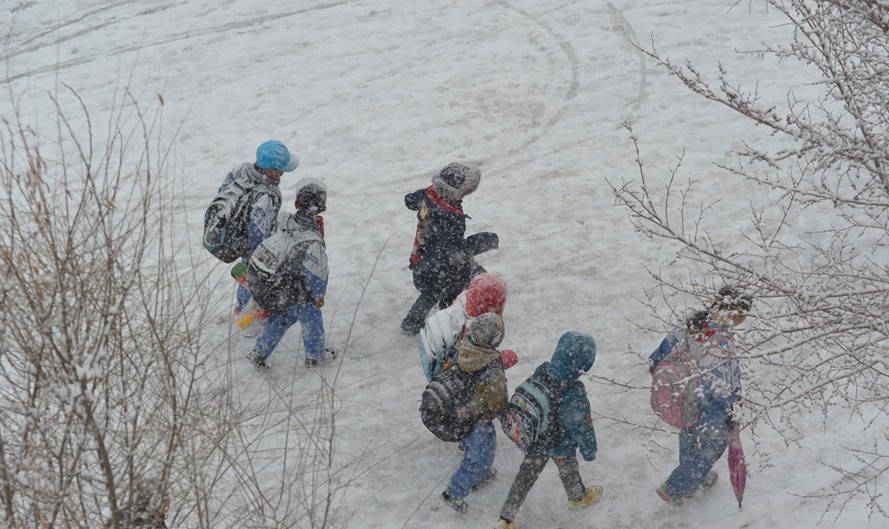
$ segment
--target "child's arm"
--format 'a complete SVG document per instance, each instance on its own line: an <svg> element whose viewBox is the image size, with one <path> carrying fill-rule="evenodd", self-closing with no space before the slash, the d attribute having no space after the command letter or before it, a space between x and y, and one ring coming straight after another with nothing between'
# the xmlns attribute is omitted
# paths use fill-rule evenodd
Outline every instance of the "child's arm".
<svg viewBox="0 0 889 529"><path fill-rule="evenodd" d="M319 301L323 305L323 299L325 295L328 281L328 267L326 254L321 243L316 241L310 244L306 250L302 265L306 288L312 301L318 306Z"/></svg>
<svg viewBox="0 0 889 529"><path fill-rule="evenodd" d="M559 418L569 435L577 445L581 454L586 461L593 461L597 454L597 442L591 416L590 406L584 389L579 386L573 386L564 393L560 402Z"/></svg>
<svg viewBox="0 0 889 529"><path fill-rule="evenodd" d="M407 208L413 211L418 211L422 204L425 195L426 189L421 189L410 193L406 194L404 198L405 204Z"/></svg>
<svg viewBox="0 0 889 529"><path fill-rule="evenodd" d="M649 356L650 367L650 371L655 367L667 356L678 341L678 335L674 332L670 332L662 341L657 349Z"/></svg>

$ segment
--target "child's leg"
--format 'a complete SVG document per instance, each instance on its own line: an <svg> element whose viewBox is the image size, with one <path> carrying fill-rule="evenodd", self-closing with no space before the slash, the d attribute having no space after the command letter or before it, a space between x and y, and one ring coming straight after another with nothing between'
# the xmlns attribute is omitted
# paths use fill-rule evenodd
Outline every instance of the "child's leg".
<svg viewBox="0 0 889 529"><path fill-rule="evenodd" d="M271 355L286 332L297 320L297 311L298 307L294 305L290 307L285 311L270 315L264 328L263 332L256 341L254 351L266 358Z"/></svg>
<svg viewBox="0 0 889 529"><path fill-rule="evenodd" d="M323 355L325 342L325 334L321 310L315 307L313 303L306 303L298 306L297 311L297 318L301 326L303 344L306 358L317 360L321 359Z"/></svg>
<svg viewBox="0 0 889 529"><path fill-rule="evenodd" d="M236 313L240 313L249 301L251 296L250 292L243 285L238 285L236 292L236 305L235 309Z"/></svg>
<svg viewBox="0 0 889 529"><path fill-rule="evenodd" d="M414 334L418 333L423 326L426 318L432 308L439 301L436 297L422 292L415 301L405 317L401 324L401 329L405 332L410 332Z"/></svg>
<svg viewBox="0 0 889 529"><path fill-rule="evenodd" d="M463 461L451 478L448 489L450 495L460 499L465 498L473 487L487 477L491 471L496 449L496 430L491 422L478 423L469 436L462 441L464 448Z"/></svg>
<svg viewBox="0 0 889 529"><path fill-rule="evenodd" d="M692 492L703 484L709 472L727 448L730 435L727 414L716 414L712 417L704 417L694 426L680 431L680 461L665 483L668 490L672 496L680 498Z"/></svg>
<svg viewBox="0 0 889 529"><path fill-rule="evenodd" d="M554 461L557 466L560 478L570 501L577 501L584 497L585 491L576 457L568 458L555 458Z"/></svg>
<svg viewBox="0 0 889 529"><path fill-rule="evenodd" d="M517 513L527 496L549 459L547 456L542 456L526 455L514 480L500 513L501 518L514 522Z"/></svg>

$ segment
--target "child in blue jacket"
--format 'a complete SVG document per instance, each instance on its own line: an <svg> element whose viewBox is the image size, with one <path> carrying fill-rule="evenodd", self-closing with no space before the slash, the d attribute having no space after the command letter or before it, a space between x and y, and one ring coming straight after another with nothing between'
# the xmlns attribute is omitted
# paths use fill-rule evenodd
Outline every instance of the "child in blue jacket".
<svg viewBox="0 0 889 529"><path fill-rule="evenodd" d="M570 508L579 508L595 503L604 492L600 485L585 486L580 475L576 453L578 449L586 462L594 460L597 453L597 443L592 421L590 407L583 384L578 380L581 374L591 369L595 359L596 344L591 335L574 332L567 332L561 336L551 360L539 366L532 376L547 379L557 399L557 424L535 445L528 450L502 507L496 526L502 529L516 529L515 517L533 485L550 459L555 462L563 485L568 496Z"/></svg>

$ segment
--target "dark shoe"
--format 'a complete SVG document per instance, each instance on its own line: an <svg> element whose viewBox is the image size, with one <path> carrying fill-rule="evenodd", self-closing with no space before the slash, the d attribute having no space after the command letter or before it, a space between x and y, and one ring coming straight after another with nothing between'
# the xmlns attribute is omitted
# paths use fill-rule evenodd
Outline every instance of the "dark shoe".
<svg viewBox="0 0 889 529"><path fill-rule="evenodd" d="M401 332L406 335L417 335L420 331L422 329L422 325L418 326L409 324L405 320L401 324Z"/></svg>
<svg viewBox="0 0 889 529"><path fill-rule="evenodd" d="M315 367L326 361L336 359L338 355L338 351L333 348L324 348L322 359L305 358L305 367Z"/></svg>
<svg viewBox="0 0 889 529"><path fill-rule="evenodd" d="M448 490L446 490L441 495L442 499L445 503L451 507L456 511L461 514L465 514L468 510L468 504L463 500L455 497L450 494Z"/></svg>
<svg viewBox="0 0 889 529"><path fill-rule="evenodd" d="M255 351L251 351L248 355L248 359L252 362L255 368L262 371L266 371L270 369L270 368L266 362L266 357L263 356Z"/></svg>

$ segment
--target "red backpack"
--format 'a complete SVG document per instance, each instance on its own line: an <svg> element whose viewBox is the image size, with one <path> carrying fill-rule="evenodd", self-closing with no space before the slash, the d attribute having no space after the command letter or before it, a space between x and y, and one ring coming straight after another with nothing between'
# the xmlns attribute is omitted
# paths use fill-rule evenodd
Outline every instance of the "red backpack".
<svg viewBox="0 0 889 529"><path fill-rule="evenodd" d="M651 407L661 420L674 427L682 429L694 425L700 418L702 411L700 396L701 388L701 374L696 362L690 357L687 338L678 342L669 353L653 370L650 400Z"/></svg>

